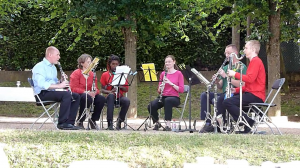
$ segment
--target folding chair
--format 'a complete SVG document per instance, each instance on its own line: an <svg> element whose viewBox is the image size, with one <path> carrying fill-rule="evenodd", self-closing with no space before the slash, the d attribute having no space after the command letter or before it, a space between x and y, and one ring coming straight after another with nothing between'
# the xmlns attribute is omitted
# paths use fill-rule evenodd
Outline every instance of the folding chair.
<svg viewBox="0 0 300 168"><path fill-rule="evenodd" d="M273 83L272 88L267 96L267 97L264 103L251 103L249 104L249 108L248 115L250 112L254 112L255 114L255 120L256 122L254 126L252 134L253 134L256 132L259 125L260 124L264 123L268 125L268 126L271 130L273 134L275 134L269 123L273 124L273 125L277 130L280 135L282 135L281 131L278 128L271 120L267 115L268 110L272 107L276 106L276 104L273 104L273 102L280 91L285 81L285 78L280 78L282 79L278 79ZM272 95L273 90L277 90L276 91L273 96L272 99L271 98L271 93ZM269 101L270 99L272 101Z"/></svg>
<svg viewBox="0 0 300 168"><path fill-rule="evenodd" d="M185 109L189 96L189 85L184 85L184 90L183 94L187 94L185 95L185 99L184 102L179 105L179 106L173 108L180 114L180 117L178 122L179 124L178 130L181 130L181 123L183 120L185 127L185 129L187 129L187 125L183 117ZM161 112L162 107L160 110ZM160 117L160 112L159 115Z"/></svg>
<svg viewBox="0 0 300 168"><path fill-rule="evenodd" d="M53 124L54 125L56 129L58 129L57 127L58 117L58 113L60 105L60 103L59 102L51 101L42 101L38 95L33 92L34 96L36 100L36 105L38 106L42 106L44 110L44 112L39 116L31 126L30 129L34 128L33 127L37 122L37 121L45 115L48 117L42 124L39 128L39 129L44 125L46 121L50 119ZM32 79L30 78L28 78L28 81L32 89L34 89L34 84ZM51 106L47 108L45 107L49 105ZM51 110L52 108L52 112Z"/></svg>
<svg viewBox="0 0 300 168"><path fill-rule="evenodd" d="M104 109L106 108L103 108L100 116L100 129L103 129L104 127L104 122L108 122L106 121L104 121L103 115L105 110ZM136 130L133 128L129 125L128 125L127 120L127 114L126 112L125 120L122 122L124 123L124 127L120 129L127 129L127 126L129 127L134 131ZM118 109L122 107L118 106L115 104L115 109ZM105 103L104 107L108 108L107 107L107 104ZM125 97L127 97L127 91L125 94ZM112 122L115 123L116 123L116 121Z"/></svg>

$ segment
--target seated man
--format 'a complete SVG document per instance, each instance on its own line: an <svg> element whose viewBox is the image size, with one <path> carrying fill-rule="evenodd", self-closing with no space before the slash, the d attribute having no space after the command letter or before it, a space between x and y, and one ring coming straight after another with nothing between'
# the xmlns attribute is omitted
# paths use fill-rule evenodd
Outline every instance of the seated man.
<svg viewBox="0 0 300 168"><path fill-rule="evenodd" d="M251 40L247 42L244 49L244 52L246 56L250 61L246 74L247 75L242 75L242 81L246 83L242 88L242 106L246 106L250 103L263 103L266 97L265 92L266 74L264 66L262 60L258 56L260 49L260 42L256 40ZM240 93L239 95L240 88L233 88L232 91L235 95L228 99L224 100L223 105L231 115L236 122L239 118L240 112ZM253 119L249 118L247 114L242 113L242 115L251 128L253 126L255 121ZM237 72L231 71L233 70L228 70L228 76L233 77L237 79L241 79L241 74ZM245 125L245 130L238 133L249 133L252 129Z"/></svg>
<svg viewBox="0 0 300 168"><path fill-rule="evenodd" d="M60 53L58 49L50 45L46 50L45 58L40 62L35 65L32 70L33 75L32 76L33 81L34 85L34 92L39 95L40 99L43 101L53 101L60 102L60 106L58 122L57 128L64 130L78 130L79 127L74 126L75 120L77 113L80 101L80 96L76 93L72 93L68 91L55 91L55 89L61 89L70 87L68 81L64 81L60 82L57 77L57 70L54 64L58 64L58 60L60 59ZM66 74L62 73L62 77L66 78Z"/></svg>
<svg viewBox="0 0 300 168"><path fill-rule="evenodd" d="M216 82L218 89L222 89L222 93L218 93L217 104L217 116L222 113L223 117L223 122L225 122L225 117L226 111L222 104L224 100L226 95L227 83L227 77L226 73L228 68L228 65L225 66L220 68L218 72L218 73L220 77L217 77L215 73L212 78L216 78ZM209 106L207 110L207 95L204 91L201 95L201 108L200 117L203 121L206 117L206 113L211 111L210 110L210 104L213 104L214 93L213 92L209 92ZM237 47L233 44L229 44L231 45L226 46L224 54L225 54L227 61L228 59L232 53L238 55L238 51ZM199 132L200 133L204 133L213 132L214 128L211 123L211 121L208 117L204 126ZM237 68L237 64L240 62L239 61L236 57L232 57L232 68L236 71L241 71ZM231 79L231 83L234 87L238 87L240 82L238 82L240 81L235 79ZM246 74L246 72L247 68L245 64L243 64L242 74Z"/></svg>

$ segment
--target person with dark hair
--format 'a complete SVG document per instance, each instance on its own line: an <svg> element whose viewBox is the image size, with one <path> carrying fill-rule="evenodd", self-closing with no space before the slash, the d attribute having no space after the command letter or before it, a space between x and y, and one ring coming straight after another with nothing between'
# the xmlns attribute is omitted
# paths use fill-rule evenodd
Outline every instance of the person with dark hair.
<svg viewBox="0 0 300 168"><path fill-rule="evenodd" d="M107 71L102 74L100 81L102 89L102 93L107 94L106 98L107 108L107 115L108 129L110 130L114 130L113 125L113 114L115 106L120 105L121 108L119 114L117 121L116 128L118 130L122 129L121 128L121 124L125 119L128 110L130 105L130 101L126 96L125 98L124 93L128 92L128 90L127 81L124 86L119 86L117 92L117 88L111 85L112 81L114 77L114 74L116 70L116 67L120 65L120 58L117 56L112 54L109 58L107 62Z"/></svg>
<svg viewBox="0 0 300 168"><path fill-rule="evenodd" d="M222 93L218 93L217 104L217 116L222 113L223 117L224 121L226 117L225 118L226 111L222 104L225 98L227 85L227 76L226 71L227 73L228 65L227 65L218 70L217 74L214 74L212 78L216 78L216 82L218 89L222 89ZM200 116L201 120L205 120L207 114L205 113L210 113L210 105L213 104L214 94L213 92L209 92L209 106L207 109L207 93L203 92L200 97L201 101L201 105ZM236 46L233 44L231 44L226 46L224 54L226 56L227 60L232 53L233 53L237 55L239 53ZM200 133L207 133L212 132L214 131L214 127L212 126L211 121L208 117L205 124L199 132ZM232 68L236 71L241 71L238 69L236 69L237 65L239 62L236 57L232 57ZM234 87L239 87L239 80L233 79L232 78L231 83ZM242 73L245 74L247 69L246 65L243 64L243 69Z"/></svg>
<svg viewBox="0 0 300 168"><path fill-rule="evenodd" d="M160 76L160 81L158 86L158 90L157 90L160 95L159 97L152 101L150 103L148 106L148 110L152 117L153 123L155 124L154 129L155 130L159 130L160 127L162 127L160 122L159 121L158 113L158 109L164 107L165 118L166 122L166 126L163 131L171 131L172 109L174 107L176 107L180 105L180 100L179 93L183 93L184 89L184 79L182 73L178 69L175 58L173 55L169 55L165 58L165 62L164 69L167 71L162 72Z"/></svg>
<svg viewBox="0 0 300 168"><path fill-rule="evenodd" d="M265 69L262 60L258 56L260 49L260 42L256 40L247 41L244 50L245 55L250 61L246 74L242 76L242 81L246 83L242 88L242 106L246 106L250 103L263 103L266 97L265 93L266 75ZM223 105L231 115L236 122L240 114L240 93L239 95L240 87L231 89L232 93L234 93L234 96L228 99L224 100ZM248 123L250 127L244 125L244 130L237 133L247 133L251 132L251 130L255 122L254 120L248 117L248 115L243 112L242 115ZM241 79L241 74L232 70L228 70L228 76L233 77L237 79Z"/></svg>
<svg viewBox="0 0 300 168"><path fill-rule="evenodd" d="M100 117L100 115L105 103L105 97L99 94L100 92L97 85L98 81L96 75L94 80L94 74L91 70L87 78L82 74L89 66L91 64L92 58L89 54L83 54L77 59L78 65L78 69L75 70L70 76L70 84L73 93L78 93L80 96L80 105L79 114L77 120L77 126L83 129L84 129L83 121L85 120L87 111L86 110L84 115L83 111L91 106L93 100L94 98L94 111L90 120L88 121L91 128L92 129L96 129L97 126L96 121L98 121ZM94 90L92 90L93 80L95 81L94 86L95 86ZM86 88L86 84L87 86L87 91Z"/></svg>
<svg viewBox="0 0 300 168"><path fill-rule="evenodd" d="M32 70L32 78L34 85L34 93L39 95L39 96L42 101L51 101L60 102L60 107L57 127L58 129L67 130L78 130L80 127L74 126L78 108L80 101L80 96L76 93L71 93L67 91L57 91L54 89L63 89L70 86L68 81L59 81L57 77L57 70L55 66L58 62L60 58L60 53L58 49L53 46L49 46L46 50L45 58L40 62L35 65ZM63 72L61 75L66 78L66 76Z"/></svg>

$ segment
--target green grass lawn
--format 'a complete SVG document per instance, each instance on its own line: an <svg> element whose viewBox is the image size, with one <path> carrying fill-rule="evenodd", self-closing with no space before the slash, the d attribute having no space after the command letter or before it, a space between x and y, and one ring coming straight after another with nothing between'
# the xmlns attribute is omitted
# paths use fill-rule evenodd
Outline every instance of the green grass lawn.
<svg viewBox="0 0 300 168"><path fill-rule="evenodd" d="M195 157L209 156L214 158L216 163L221 164L225 164L226 159L245 159L252 165L260 165L263 161L282 162L287 162L295 160L300 160L300 137L296 135L285 135L281 136L267 135L237 135L209 134L193 134L171 133L162 134L118 132L88 132L40 131L12 130L0 130L0 142L7 144L4 149L8 157L12 167L67 167L72 161L79 160L101 159L122 161L128 163L130 167L182 167L184 163L191 163L196 162Z"/></svg>
<svg viewBox="0 0 300 168"><path fill-rule="evenodd" d="M0 102L0 116L9 116L30 117L34 117L38 116L41 112L41 107L37 107L34 103L14 102ZM152 87L149 83L144 82L138 83L138 93L137 97L138 101L138 112L137 117L142 118L148 116L147 106L151 97L152 101L158 96L157 89L157 83L152 83ZM200 118L200 94L206 90L206 88L203 84L199 84L192 86L191 91L192 96L191 105L191 114L193 120ZM287 115L292 116L299 113L300 109L300 105L298 100L291 96L288 96L292 99L282 99L282 116ZM0 83L0 87L15 86L15 82L4 82ZM184 115L185 118L188 118L188 112L189 110L187 105ZM173 113L173 118L177 119L180 115L176 112ZM29 87L29 84L26 82L22 82L22 87ZM180 95L182 103L184 101L186 94L182 94ZM114 114L118 114L117 110Z"/></svg>

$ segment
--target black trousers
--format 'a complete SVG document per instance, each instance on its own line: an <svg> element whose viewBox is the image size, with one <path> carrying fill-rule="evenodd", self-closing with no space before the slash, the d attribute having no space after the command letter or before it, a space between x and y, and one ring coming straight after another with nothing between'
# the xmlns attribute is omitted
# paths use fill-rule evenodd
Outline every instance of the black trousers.
<svg viewBox="0 0 300 168"><path fill-rule="evenodd" d="M203 92L200 97L201 105L200 116L201 120L204 120L206 117L206 112L210 113L211 112L211 108L210 105L213 104L214 94L213 92L209 92L209 105L207 109L207 96L206 92ZM225 119L226 110L223 106L224 96L225 98L225 93L218 93L217 96L218 96L217 101L217 115L222 114L223 114L223 119ZM211 123L211 120L207 118L206 123ZM213 115L212 113L211 115Z"/></svg>
<svg viewBox="0 0 300 168"><path fill-rule="evenodd" d="M118 118L122 120L120 121L124 121L128 110L130 105L130 100L126 97L121 97L116 101L115 96L114 94L108 94L106 98L107 108L107 121L112 121L113 119L113 114L116 102L118 102L121 108L119 114Z"/></svg>
<svg viewBox="0 0 300 168"><path fill-rule="evenodd" d="M238 118L240 113L240 95L238 94L230 98L224 100L223 105L231 115L236 122ZM242 94L242 106L246 106L250 103L263 103L263 100L257 97L251 93L247 92L246 92ZM247 114L243 113L242 114L242 115L250 125L253 125L254 121L250 118L249 118Z"/></svg>
<svg viewBox="0 0 300 168"><path fill-rule="evenodd" d="M150 104L148 106L148 111L151 116L152 116L153 122L154 123L158 121L159 120L158 113L158 109L164 107L165 119L167 121L171 121L172 117L172 108L180 105L180 99L179 97L171 96L167 96L162 98L162 102L159 102L159 98L156 99L150 102ZM151 109L150 111L150 107L151 105Z"/></svg>
<svg viewBox="0 0 300 168"><path fill-rule="evenodd" d="M65 91L49 91L43 90L39 95L40 99L43 101L53 101L60 102L60 108L59 113L58 124L64 124L62 123L72 124L74 125L78 109L80 102L80 98L79 94L75 93L70 94L72 93ZM71 99L72 96L74 101L72 101L72 97Z"/></svg>
<svg viewBox="0 0 300 168"><path fill-rule="evenodd" d="M81 94L80 95L80 105L78 119L81 123L82 122L86 119L86 115L85 113L82 117L83 111L86 109L84 108L89 108L91 105L93 100L91 96L85 93ZM104 96L97 94L94 99L94 112L91 119L93 121L98 121L100 117L101 112L104 106L105 102L106 101Z"/></svg>

